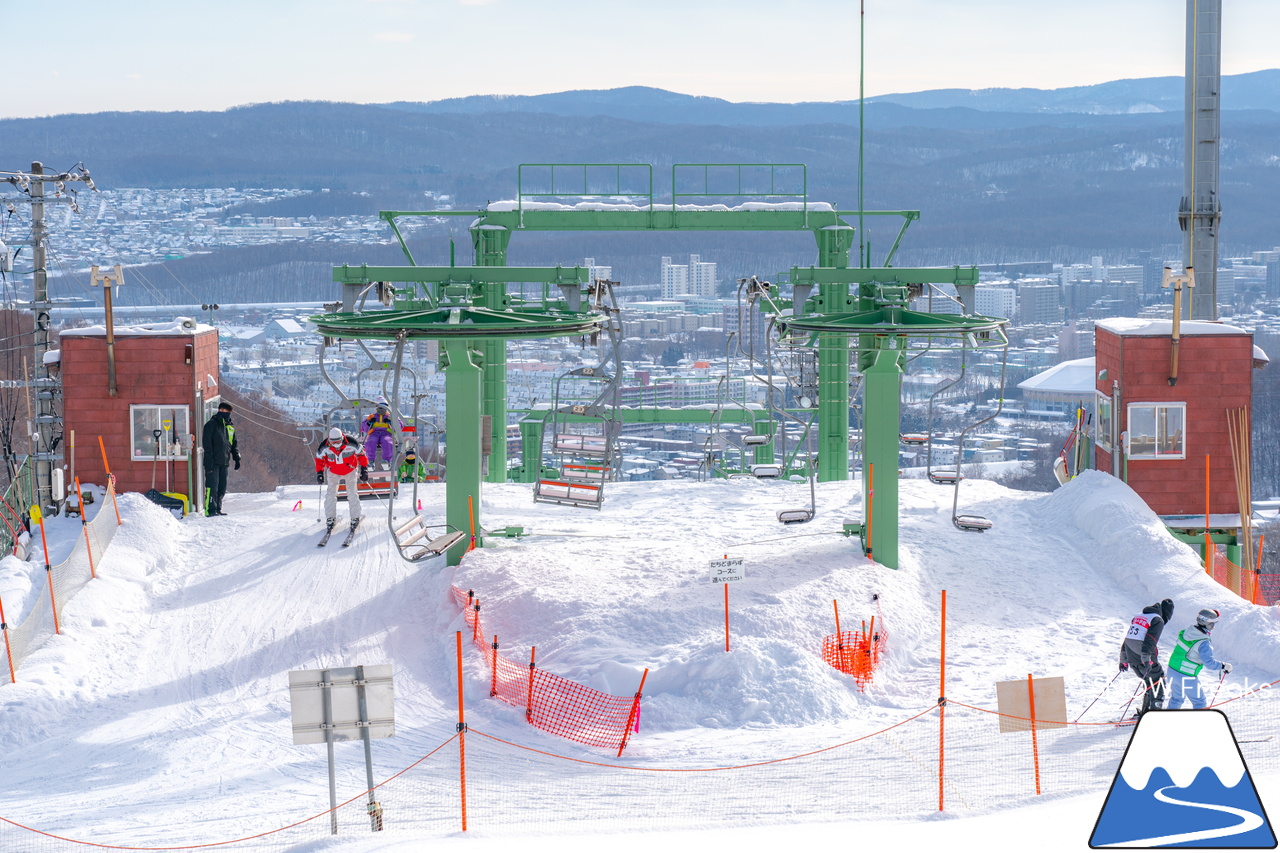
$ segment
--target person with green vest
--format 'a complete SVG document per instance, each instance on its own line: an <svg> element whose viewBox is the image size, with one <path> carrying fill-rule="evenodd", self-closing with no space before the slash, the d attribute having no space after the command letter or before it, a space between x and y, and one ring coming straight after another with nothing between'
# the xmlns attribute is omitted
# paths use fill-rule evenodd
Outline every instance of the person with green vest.
<svg viewBox="0 0 1280 853"><path fill-rule="evenodd" d="M1169 663L1171 686L1168 709L1175 710L1182 706L1184 695L1189 698L1193 711L1205 708L1208 702L1202 690L1198 675L1204 669L1223 672L1223 676L1231 672L1232 664L1216 660L1209 636L1221 614L1215 609L1203 609L1198 612L1195 624L1179 633Z"/></svg>
<svg viewBox="0 0 1280 853"><path fill-rule="evenodd" d="M398 469L397 479L401 482L409 483L416 481L421 482L427 479L427 470L418 459L414 448L409 448L406 452L405 460Z"/></svg>

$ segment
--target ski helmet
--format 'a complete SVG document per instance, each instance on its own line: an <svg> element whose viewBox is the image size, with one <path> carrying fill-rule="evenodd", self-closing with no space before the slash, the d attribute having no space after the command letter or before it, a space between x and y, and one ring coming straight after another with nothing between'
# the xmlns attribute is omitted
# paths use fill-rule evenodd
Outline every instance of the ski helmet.
<svg viewBox="0 0 1280 853"><path fill-rule="evenodd" d="M329 430L328 436L328 440L332 442L337 442L342 440L344 436L341 430L336 427L334 427Z"/></svg>
<svg viewBox="0 0 1280 853"><path fill-rule="evenodd" d="M1206 608L1199 611L1196 620L1196 626L1202 628L1207 632L1212 631L1217 622L1220 617L1220 612L1215 609Z"/></svg>
<svg viewBox="0 0 1280 853"><path fill-rule="evenodd" d="M380 395L376 398L375 403L380 406L388 406L388 399L384 396Z"/></svg>

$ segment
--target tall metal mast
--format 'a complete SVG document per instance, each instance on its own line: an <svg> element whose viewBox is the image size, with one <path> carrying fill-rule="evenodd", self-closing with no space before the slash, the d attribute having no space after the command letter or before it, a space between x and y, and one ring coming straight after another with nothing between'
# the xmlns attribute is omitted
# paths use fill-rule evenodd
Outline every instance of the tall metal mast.
<svg viewBox="0 0 1280 853"><path fill-rule="evenodd" d="M1217 269L1218 257L1218 228L1221 218L1221 205L1219 200L1221 44L1221 0L1187 0L1184 193L1178 215L1180 228L1188 234L1186 266L1194 268L1196 286L1192 292L1189 319L1215 321L1218 317Z"/></svg>
<svg viewBox="0 0 1280 853"><path fill-rule="evenodd" d="M6 201L31 204L31 223L32 289L33 341L30 385L33 399L32 470L37 503L46 507L54 502L53 473L59 459L58 447L61 437L59 406L61 382L50 374L44 358L50 347L50 307L47 279L47 229L45 225L45 205L49 203L67 203L77 210L74 194L68 194L65 184L82 180L90 189L96 189L87 170L79 166L65 172L46 173L41 162L33 162L30 172L0 172L0 180L20 189L23 195ZM55 196L46 196L45 185L54 184ZM28 241L12 241L19 244Z"/></svg>

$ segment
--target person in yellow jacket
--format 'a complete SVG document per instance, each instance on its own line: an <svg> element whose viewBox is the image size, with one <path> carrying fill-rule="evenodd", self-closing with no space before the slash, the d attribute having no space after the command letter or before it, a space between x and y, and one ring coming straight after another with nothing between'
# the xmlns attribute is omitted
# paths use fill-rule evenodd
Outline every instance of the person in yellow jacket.
<svg viewBox="0 0 1280 853"><path fill-rule="evenodd" d="M1175 647L1169 659L1169 674L1171 685L1168 709L1175 710L1181 707L1184 696L1190 700L1192 710L1199 710L1206 707L1208 701L1205 696L1198 676L1202 670L1221 671L1224 676L1232 671L1231 664L1215 660L1210 635L1220 616L1217 609L1201 609L1198 614L1194 625L1185 629L1178 634Z"/></svg>

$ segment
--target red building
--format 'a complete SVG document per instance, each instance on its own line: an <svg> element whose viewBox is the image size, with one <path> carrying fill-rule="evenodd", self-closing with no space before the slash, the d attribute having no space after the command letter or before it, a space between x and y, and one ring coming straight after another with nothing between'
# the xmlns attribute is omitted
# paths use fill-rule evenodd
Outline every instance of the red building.
<svg viewBox="0 0 1280 853"><path fill-rule="evenodd" d="M1198 515L1202 520L1206 510L1205 455L1210 456L1209 512L1216 515L1239 513L1227 411L1244 409L1245 429L1249 429L1255 349L1251 333L1224 323L1182 322L1175 368L1172 320L1113 318L1096 322L1096 356L1098 408L1096 467L1123 477L1159 516ZM1265 356L1258 351L1257 366L1265 365Z"/></svg>
<svg viewBox="0 0 1280 853"><path fill-rule="evenodd" d="M119 491L146 491L154 485L159 490L189 495L201 489L199 462L189 456L205 422L217 407L219 354L217 330L188 319L114 329L115 396L111 395L105 327L64 330L60 336L60 357L66 449L69 454L71 431L76 433L75 475L82 481L106 485L106 475L98 442L100 436Z"/></svg>

